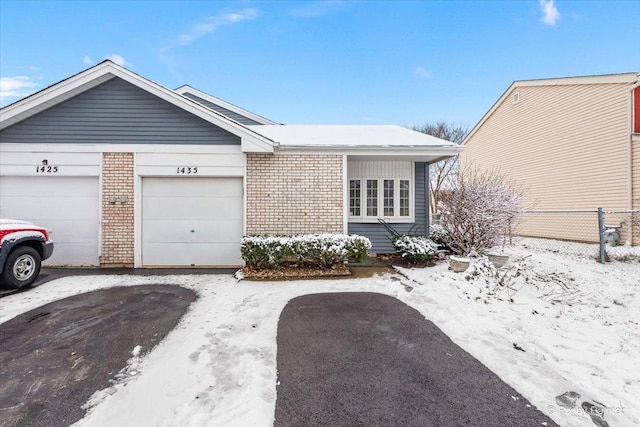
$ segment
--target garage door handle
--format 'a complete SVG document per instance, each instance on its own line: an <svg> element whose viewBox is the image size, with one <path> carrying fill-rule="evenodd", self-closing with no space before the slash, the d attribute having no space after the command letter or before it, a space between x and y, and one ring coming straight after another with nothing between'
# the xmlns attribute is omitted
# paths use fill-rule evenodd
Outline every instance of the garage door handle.
<svg viewBox="0 0 640 427"><path fill-rule="evenodd" d="M189 231L193 232L192 233L196 231L193 229Z"/></svg>

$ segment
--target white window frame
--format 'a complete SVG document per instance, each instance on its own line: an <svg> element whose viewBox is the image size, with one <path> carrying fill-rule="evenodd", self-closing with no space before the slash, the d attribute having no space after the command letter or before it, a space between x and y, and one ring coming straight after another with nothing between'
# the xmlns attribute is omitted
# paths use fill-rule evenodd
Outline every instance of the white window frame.
<svg viewBox="0 0 640 427"><path fill-rule="evenodd" d="M403 177L377 176L367 176L363 177L352 177L348 178L349 197L349 222L354 223L377 223L379 218L392 223L411 223L415 222L415 202L414 179ZM377 216L367 216L367 180L377 180ZM394 207L394 216L384 216L384 180L394 180ZM351 196L350 192L351 184L354 180L360 180L360 216L355 216L351 215ZM400 216L400 181L409 181L409 216Z"/></svg>

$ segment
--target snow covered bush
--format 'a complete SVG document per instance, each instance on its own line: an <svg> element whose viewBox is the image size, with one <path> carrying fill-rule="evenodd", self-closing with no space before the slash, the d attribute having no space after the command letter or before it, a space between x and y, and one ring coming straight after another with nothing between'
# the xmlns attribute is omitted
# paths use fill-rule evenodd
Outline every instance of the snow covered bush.
<svg viewBox="0 0 640 427"><path fill-rule="evenodd" d="M510 226L514 225L517 215L521 211L524 193L524 189L496 170L482 171L472 166L460 171L455 187L441 195L440 218L440 223L446 231L446 243L455 254L462 255L467 255L473 252L481 253L497 244L501 236L508 232Z"/></svg>
<svg viewBox="0 0 640 427"><path fill-rule="evenodd" d="M276 236L252 236L244 237L241 241L241 255L247 267L253 269L276 268L287 265L310 264L325 268L329 268L335 264L349 260L360 261L366 256L371 244L367 238L355 235L329 234L319 234L317 235Z"/></svg>
<svg viewBox="0 0 640 427"><path fill-rule="evenodd" d="M432 241L436 243L439 249L449 249L448 242L448 235L447 231L444 227L439 224L434 223L430 225L429 230L429 237Z"/></svg>
<svg viewBox="0 0 640 427"><path fill-rule="evenodd" d="M420 264L431 260L435 257L438 246L434 241L422 236L414 236L405 235L397 237L393 241L393 245L399 255L409 264Z"/></svg>

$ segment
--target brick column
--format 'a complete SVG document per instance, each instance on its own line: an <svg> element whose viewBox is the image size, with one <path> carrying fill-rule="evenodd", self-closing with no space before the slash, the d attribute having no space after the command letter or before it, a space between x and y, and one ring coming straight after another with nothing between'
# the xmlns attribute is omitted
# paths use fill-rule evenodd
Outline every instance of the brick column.
<svg viewBox="0 0 640 427"><path fill-rule="evenodd" d="M100 265L104 267L133 267L134 262L134 168L133 153L103 153L102 180L102 248L100 260Z"/></svg>
<svg viewBox="0 0 640 427"><path fill-rule="evenodd" d="M247 159L246 184L247 198L247 234L252 235L260 234L283 235L310 233L343 233L343 167L341 155L288 155L248 154Z"/></svg>

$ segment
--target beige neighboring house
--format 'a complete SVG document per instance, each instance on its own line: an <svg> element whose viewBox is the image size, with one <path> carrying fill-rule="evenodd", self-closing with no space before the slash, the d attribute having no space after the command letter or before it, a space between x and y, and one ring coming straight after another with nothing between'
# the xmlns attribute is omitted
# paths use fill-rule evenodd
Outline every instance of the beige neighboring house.
<svg viewBox="0 0 640 427"><path fill-rule="evenodd" d="M640 209L640 73L633 73L518 81L510 86L472 130L462 144L467 148L460 155L462 165L473 163L484 169L497 168L528 188L527 200L535 203L535 210L592 210L598 207L611 211ZM584 241L594 241L597 237L597 217L590 215L526 215L517 232L522 235ZM628 214L613 218L612 214L606 219L622 222L622 241L627 240L629 231ZM640 244L637 228L632 234L635 245Z"/></svg>

